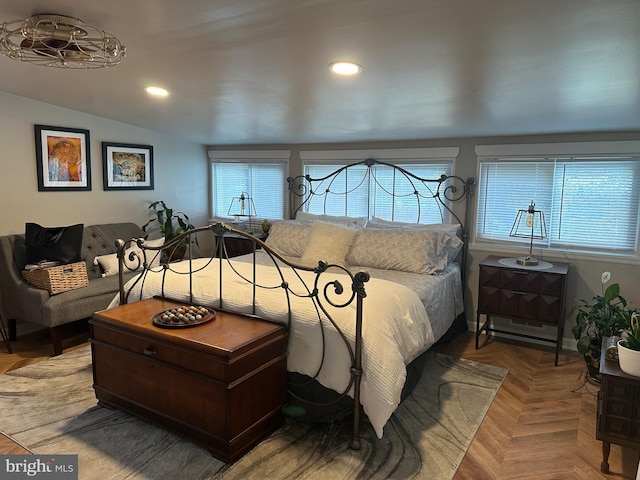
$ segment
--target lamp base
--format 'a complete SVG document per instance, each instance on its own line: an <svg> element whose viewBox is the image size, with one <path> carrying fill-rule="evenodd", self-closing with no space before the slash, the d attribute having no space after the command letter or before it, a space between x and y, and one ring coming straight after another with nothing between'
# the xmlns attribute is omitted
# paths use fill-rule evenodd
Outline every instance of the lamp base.
<svg viewBox="0 0 640 480"><path fill-rule="evenodd" d="M520 265L527 266L532 266L537 265L539 264L539 260L535 258L530 256L525 256L527 257L522 257L516 258L516 262Z"/></svg>

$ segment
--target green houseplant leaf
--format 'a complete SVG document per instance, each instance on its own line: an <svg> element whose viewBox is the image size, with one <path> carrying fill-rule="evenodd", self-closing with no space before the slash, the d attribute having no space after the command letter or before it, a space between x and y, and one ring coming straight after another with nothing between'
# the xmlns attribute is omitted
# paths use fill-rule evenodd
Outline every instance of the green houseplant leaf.
<svg viewBox="0 0 640 480"><path fill-rule="evenodd" d="M157 223L159 230L164 237L166 242L168 242L180 234L195 228L191 223L189 218L184 212L176 211L168 207L163 200L153 202L148 206L149 210L153 211L155 218L151 218L146 224L142 226L142 230L146 232L148 228ZM196 238L195 242L198 243Z"/></svg>
<svg viewBox="0 0 640 480"><path fill-rule="evenodd" d="M620 287L618 283L611 284L605 290L603 285L608 282L611 276L609 272L604 272L601 278L604 291L602 295L596 295L590 300L579 300L578 311L576 315L576 323L571 330L577 342L577 348L580 355L585 355L591 346L599 349L603 338L618 335L628 324L629 312L626 299L620 295Z"/></svg>
<svg viewBox="0 0 640 480"><path fill-rule="evenodd" d="M632 350L640 351L640 314L636 312L630 316L630 321L628 327L623 334L623 339L621 342L622 345Z"/></svg>

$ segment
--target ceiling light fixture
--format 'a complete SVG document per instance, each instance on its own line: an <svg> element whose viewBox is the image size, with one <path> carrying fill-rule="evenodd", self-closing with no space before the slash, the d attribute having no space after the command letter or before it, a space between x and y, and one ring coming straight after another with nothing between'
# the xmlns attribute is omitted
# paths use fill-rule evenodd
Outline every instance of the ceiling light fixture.
<svg viewBox="0 0 640 480"><path fill-rule="evenodd" d="M358 73L362 71L362 66L358 64L351 62L346 62L343 61L339 62L330 63L329 67L331 71L337 74L344 75L353 75Z"/></svg>
<svg viewBox="0 0 640 480"><path fill-rule="evenodd" d="M169 93L166 89L159 87L150 86L145 88L146 92L150 94L156 96L166 97Z"/></svg>
<svg viewBox="0 0 640 480"><path fill-rule="evenodd" d="M37 14L25 20L15 20L3 23L0 28L0 53L10 58L48 67L87 69L106 67L118 64L125 55L125 48L117 38L110 34L88 25L76 18L54 14Z"/></svg>

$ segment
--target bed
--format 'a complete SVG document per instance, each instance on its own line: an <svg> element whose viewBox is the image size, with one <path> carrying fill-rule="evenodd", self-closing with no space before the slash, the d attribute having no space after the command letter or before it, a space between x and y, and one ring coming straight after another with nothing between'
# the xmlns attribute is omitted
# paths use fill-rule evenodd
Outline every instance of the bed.
<svg viewBox="0 0 640 480"><path fill-rule="evenodd" d="M379 438L383 437L385 424L420 375L422 355L439 339L466 327L463 314L464 304L465 226L451 209L453 222L425 225L390 222L375 218L366 219L307 214L303 207L315 191L330 192L330 187L315 188L333 177L318 178L298 177L305 187L296 186L296 180L289 179L292 195L303 195L294 219L274 222L265 241L223 222L192 230L162 246L149 246L142 238L118 242L118 259L121 290L109 307L155 296L250 315L285 324L288 332L289 400L284 412L305 421L330 420L353 413L352 448L359 448L361 412L367 417ZM472 181L449 176L431 180L410 176L412 182L433 182L432 199L445 207L470 195ZM215 248L213 255L170 262L163 261L186 238L197 238L203 243L205 235L213 235ZM227 256L225 240L229 235L245 237L255 245L253 253L233 258ZM125 283L123 273L132 270L140 270L135 278ZM368 159L356 165L373 166L380 162ZM449 192L453 197L442 198Z"/></svg>

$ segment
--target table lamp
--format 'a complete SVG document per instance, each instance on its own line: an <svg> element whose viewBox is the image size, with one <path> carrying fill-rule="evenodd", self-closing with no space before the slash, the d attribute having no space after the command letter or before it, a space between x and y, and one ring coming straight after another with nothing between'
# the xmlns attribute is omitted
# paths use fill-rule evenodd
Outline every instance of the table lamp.
<svg viewBox="0 0 640 480"><path fill-rule="evenodd" d="M254 203L252 198L248 196L244 191L239 197L233 197L229 207L227 215L230 216L234 216L238 223L242 218L247 217L248 219L248 232L253 234L251 218L257 215Z"/></svg>
<svg viewBox="0 0 640 480"><path fill-rule="evenodd" d="M529 255L517 258L516 261L519 265L529 266L539 265L539 260L532 256L533 239L544 239L547 235L544 213L540 210L536 210L534 201L532 201L528 209L520 209L516 217L510 232L509 236L512 237L530 238Z"/></svg>

